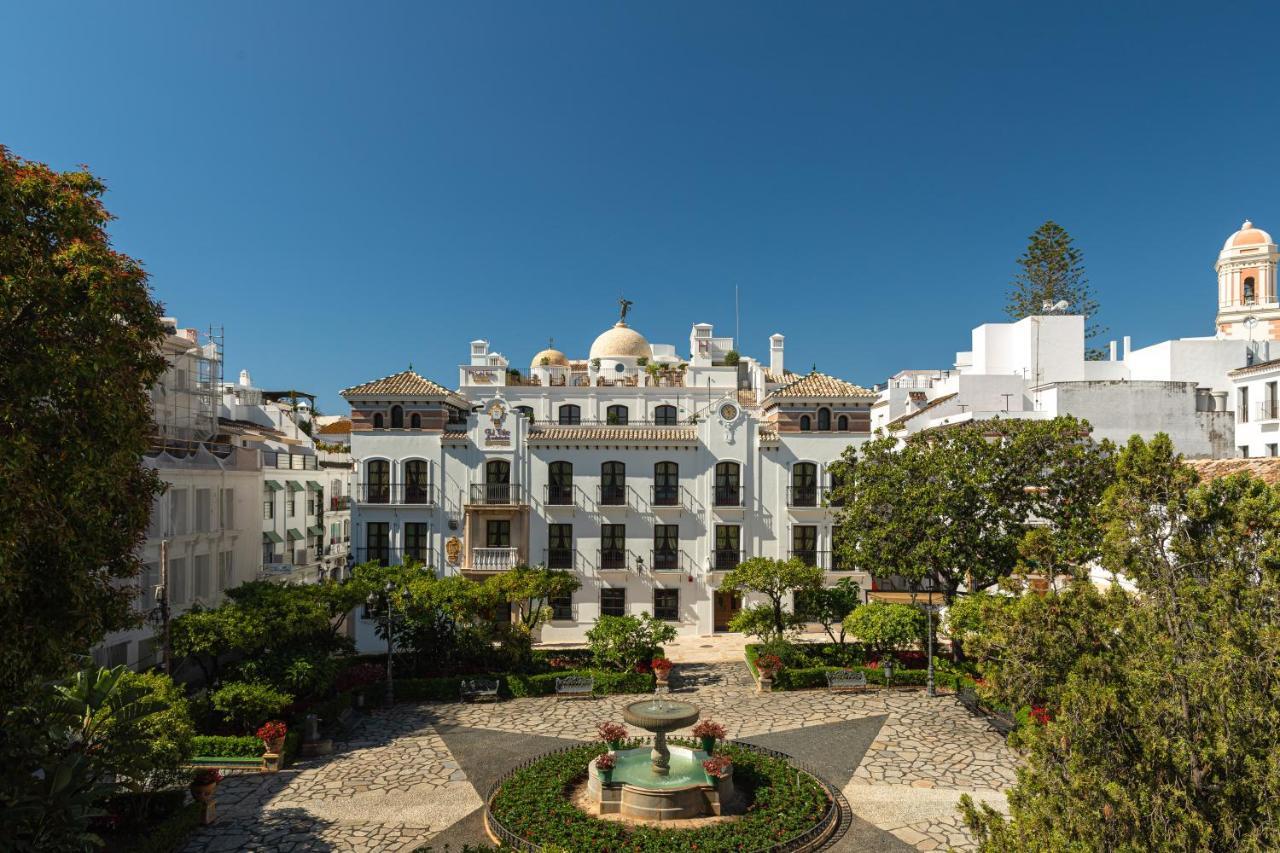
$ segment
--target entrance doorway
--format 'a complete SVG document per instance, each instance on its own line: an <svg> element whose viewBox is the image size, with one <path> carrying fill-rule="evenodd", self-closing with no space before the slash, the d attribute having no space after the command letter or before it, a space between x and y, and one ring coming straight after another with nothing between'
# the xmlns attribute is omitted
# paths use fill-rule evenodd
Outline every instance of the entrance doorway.
<svg viewBox="0 0 1280 853"><path fill-rule="evenodd" d="M737 593L716 591L714 595L714 612L713 627L715 631L721 632L730 631L729 624L733 618L741 609L741 595Z"/></svg>

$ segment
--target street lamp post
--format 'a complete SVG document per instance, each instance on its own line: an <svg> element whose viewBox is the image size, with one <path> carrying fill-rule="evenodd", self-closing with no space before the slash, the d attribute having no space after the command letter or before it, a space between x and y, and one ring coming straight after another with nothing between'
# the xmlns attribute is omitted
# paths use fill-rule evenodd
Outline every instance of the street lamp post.
<svg viewBox="0 0 1280 853"><path fill-rule="evenodd" d="M927 696L931 698L936 697L934 673L934 656L933 607L932 599L926 606L926 611L928 622L928 626L927 633L928 637L927 670Z"/></svg>
<svg viewBox="0 0 1280 853"><path fill-rule="evenodd" d="M387 648L385 702L390 707L394 701L393 672L393 638L392 634L393 616L393 610L391 594L397 589L392 582L387 582L383 591L383 599L386 605L386 613L384 621L384 629L386 636ZM370 608L374 610L380 602L376 593L371 593L367 599Z"/></svg>

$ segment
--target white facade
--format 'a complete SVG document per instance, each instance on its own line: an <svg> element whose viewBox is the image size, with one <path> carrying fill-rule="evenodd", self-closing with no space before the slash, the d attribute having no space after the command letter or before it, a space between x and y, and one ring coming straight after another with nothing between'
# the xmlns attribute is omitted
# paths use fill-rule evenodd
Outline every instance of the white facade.
<svg viewBox="0 0 1280 853"><path fill-rule="evenodd" d="M797 557L830 570L830 580L852 575L866 587L868 578L835 565L831 555L832 509L824 507L828 464L868 436L871 391L815 373L804 377L782 373L782 336L771 339L771 372L750 358L723 364L734 343L703 323L692 327L689 359L677 359L674 346L651 345L622 322L599 337L588 360L573 361L552 348L534 356L528 375L511 373L506 358L491 352L487 341L472 341L470 361L460 368L461 388L452 392L409 371L343 391L352 407L352 450L358 475L352 519L355 559L395 562L410 556L442 572L481 578L524 562L573 570L584 584L569 602L556 602L556 618L542 629L542 642L578 642L602 612L659 615L690 635L723 630L742 602L716 591L722 574L746 556ZM361 648L378 649L371 622L359 621L356 632Z"/></svg>
<svg viewBox="0 0 1280 853"><path fill-rule="evenodd" d="M1280 358L1233 371L1232 377L1234 386L1232 396L1236 414L1235 435L1236 455L1247 458L1280 456L1280 398L1277 393L1280 386Z"/></svg>

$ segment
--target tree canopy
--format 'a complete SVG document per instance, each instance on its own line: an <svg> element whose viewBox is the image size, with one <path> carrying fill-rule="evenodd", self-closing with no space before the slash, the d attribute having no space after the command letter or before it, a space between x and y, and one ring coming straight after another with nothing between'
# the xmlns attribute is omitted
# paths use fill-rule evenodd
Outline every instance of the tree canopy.
<svg viewBox="0 0 1280 853"><path fill-rule="evenodd" d="M1086 342L1107 331L1095 322L1090 322L1098 312L1099 307L1085 274L1082 254L1067 231L1051 220L1042 224L1029 238L1026 250L1016 261L1018 268L1010 287L1006 311L1009 317L1016 320L1047 313L1045 305L1051 306L1063 301L1067 303L1064 313L1084 315L1086 319ZM1102 358L1101 352L1094 350L1090 352L1090 358Z"/></svg>
<svg viewBox="0 0 1280 853"><path fill-rule="evenodd" d="M43 678L68 672L74 655L82 655L109 632L131 626L135 590L127 583L141 571L137 553L160 482L141 462L151 434L150 388L162 372L160 308L148 292L147 277L139 262L113 249L105 227L111 216L102 203L103 183L85 170L60 173L21 158L0 145L0 425L0 620L0 704L17 701Z"/></svg>
<svg viewBox="0 0 1280 853"><path fill-rule="evenodd" d="M820 568L808 565L796 558L781 560L763 557L754 557L743 561L725 575L719 588L728 592L746 590L760 594L768 599L767 612L774 636L781 636L792 624L797 617L784 609L784 600L788 594L818 589L822 586L823 574ZM740 616L750 613L750 608L741 612ZM756 621L762 621L764 611ZM752 616L744 616L748 621Z"/></svg>

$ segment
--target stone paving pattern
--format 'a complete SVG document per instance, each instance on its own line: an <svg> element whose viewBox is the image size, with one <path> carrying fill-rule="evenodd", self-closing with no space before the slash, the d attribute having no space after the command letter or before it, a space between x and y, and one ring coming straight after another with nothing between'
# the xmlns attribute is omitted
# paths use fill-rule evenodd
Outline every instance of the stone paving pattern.
<svg viewBox="0 0 1280 853"><path fill-rule="evenodd" d="M575 701L543 697L482 704L424 703L399 705L361 719L333 755L306 759L274 775L240 775L226 779L217 791L219 822L196 833L185 849L191 853L238 850L285 851L411 851L452 827L444 836L456 847L461 839L479 843L477 814L490 781L517 759L521 742L528 742L530 755L546 750L551 742L530 735L576 740L592 740L599 721L621 721L621 707L638 699L632 695ZM704 718L722 722L732 738L747 738L799 755L841 787L863 832L857 845L837 842L835 849L972 849L972 845L954 810L962 792L1002 808L1004 790L1015 781L1015 757L1000 734L949 696L929 700L922 691L871 691L862 695L807 691L757 694L745 663L709 655L710 663L680 663L672 680L672 697L698 704ZM449 738L466 734L467 766L450 751ZM478 747L488 737L513 739L495 756Z"/></svg>

